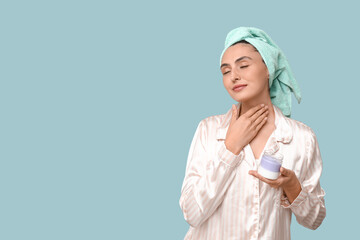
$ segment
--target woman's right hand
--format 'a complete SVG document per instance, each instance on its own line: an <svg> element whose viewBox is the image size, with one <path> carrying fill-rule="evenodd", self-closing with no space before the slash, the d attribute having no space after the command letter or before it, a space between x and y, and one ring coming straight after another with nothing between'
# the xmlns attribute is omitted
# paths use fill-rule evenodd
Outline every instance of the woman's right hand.
<svg viewBox="0 0 360 240"><path fill-rule="evenodd" d="M245 113L238 117L239 115L238 111L234 104L232 106L232 115L229 127L227 131L225 143L227 149L234 153L237 156L243 148L254 138L265 123L266 123L268 114L268 107L263 104L260 104L250 109Z"/></svg>

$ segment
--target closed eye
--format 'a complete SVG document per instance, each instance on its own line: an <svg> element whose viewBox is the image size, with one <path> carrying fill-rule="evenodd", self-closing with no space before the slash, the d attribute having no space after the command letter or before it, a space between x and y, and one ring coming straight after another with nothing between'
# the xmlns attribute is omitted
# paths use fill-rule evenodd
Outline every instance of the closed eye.
<svg viewBox="0 0 360 240"><path fill-rule="evenodd" d="M245 65L247 66L242 66L239 68L245 68L249 66L250 65ZM224 72L223 75L224 75L230 72L231 71L226 71L228 72Z"/></svg>

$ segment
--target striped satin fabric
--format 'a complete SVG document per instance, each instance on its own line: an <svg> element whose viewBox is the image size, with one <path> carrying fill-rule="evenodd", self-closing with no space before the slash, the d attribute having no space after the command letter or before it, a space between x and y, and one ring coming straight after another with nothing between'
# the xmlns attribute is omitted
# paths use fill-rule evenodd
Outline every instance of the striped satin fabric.
<svg viewBox="0 0 360 240"><path fill-rule="evenodd" d="M282 114L280 109L273 105L275 113L275 122L276 128L270 136L260 157L256 160L249 144L248 143L237 156L227 149L224 143L231 116L231 109L225 114L207 117L199 122L190 146L179 204L185 219L190 226L184 239L206 240L265 239L287 240L291 238L290 227L293 212L298 223L309 229L315 229L319 227L326 215L325 200L324 201L325 192L320 185L320 178L322 170L322 160L316 135L310 127L299 121L289 118ZM296 199L290 204L281 188L273 188L248 173L250 170L257 170L261 158L265 150L271 153L280 152L284 157L282 166L294 171L301 184L302 190ZM238 110L241 103L237 103Z"/></svg>

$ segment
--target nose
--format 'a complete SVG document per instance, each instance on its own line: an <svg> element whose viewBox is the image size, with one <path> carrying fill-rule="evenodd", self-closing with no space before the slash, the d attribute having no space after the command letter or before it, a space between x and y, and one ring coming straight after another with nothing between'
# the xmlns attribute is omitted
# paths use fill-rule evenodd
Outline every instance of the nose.
<svg viewBox="0 0 360 240"><path fill-rule="evenodd" d="M231 70L231 80L233 81L240 80L240 75L238 71L238 69L234 68L232 72Z"/></svg>

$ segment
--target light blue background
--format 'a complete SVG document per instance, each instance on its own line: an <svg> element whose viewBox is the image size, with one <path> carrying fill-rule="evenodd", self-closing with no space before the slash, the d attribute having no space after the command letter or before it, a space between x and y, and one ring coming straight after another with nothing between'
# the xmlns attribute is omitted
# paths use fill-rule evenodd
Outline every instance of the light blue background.
<svg viewBox="0 0 360 240"><path fill-rule="evenodd" d="M359 131L359 50L358 6L351 1L296 1L223 1L216 3L205 1L104 1L0 1L1 38L0 43L0 104L1 108L0 155L0 239L9 240L16 239L183 239L188 229L178 203L190 144L197 125L205 117L225 113L234 102L223 87L218 63L226 35L232 29L239 26L251 26L263 29L282 49L289 61L302 92L302 101L299 105L293 96L292 117L310 126L317 134L324 166L321 183L326 192L327 218L315 232L300 226L293 215L292 239L344 239L357 234L359 210L358 199L358 170L360 163L357 150Z"/></svg>

